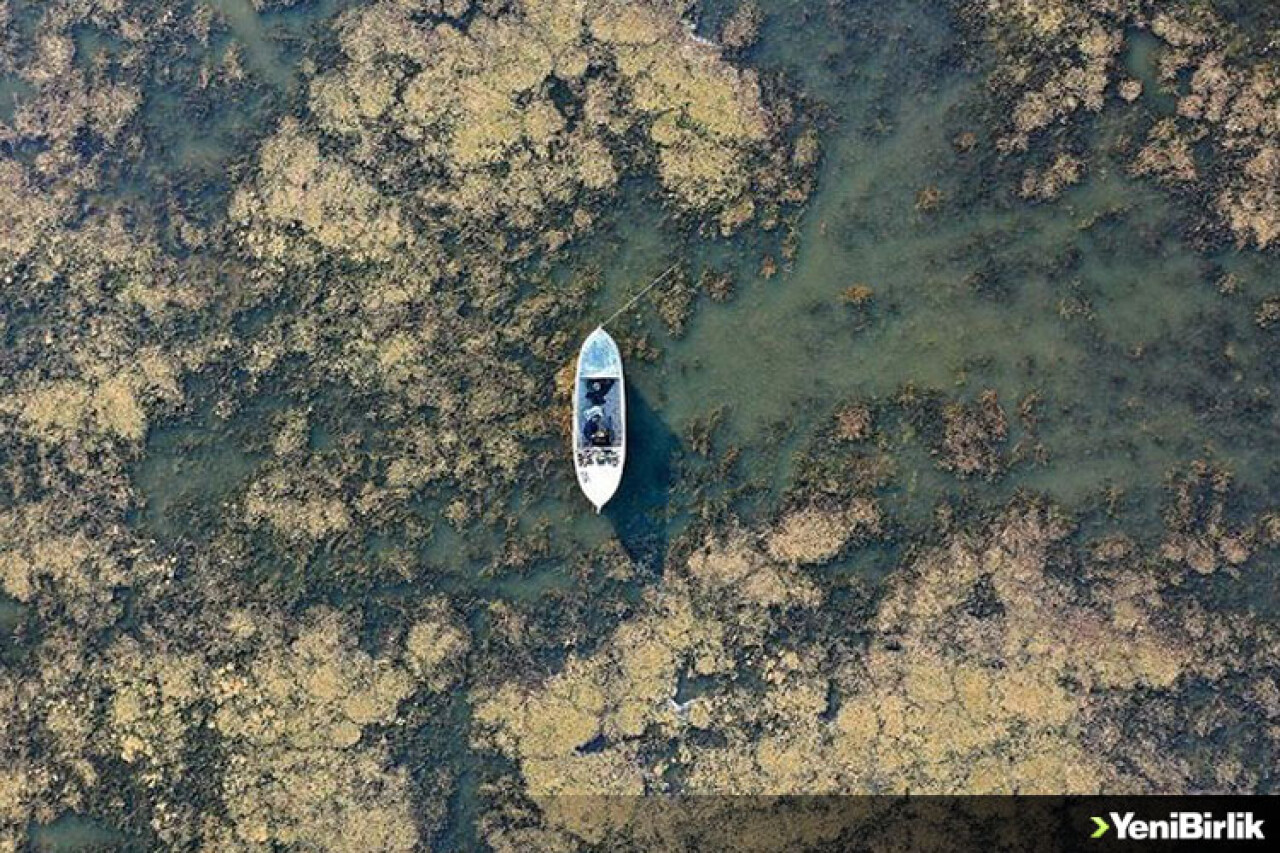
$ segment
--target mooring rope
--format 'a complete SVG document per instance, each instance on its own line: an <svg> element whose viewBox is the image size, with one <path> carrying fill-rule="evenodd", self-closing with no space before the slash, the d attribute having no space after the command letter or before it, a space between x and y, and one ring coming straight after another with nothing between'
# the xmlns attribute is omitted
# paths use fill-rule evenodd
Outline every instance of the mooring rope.
<svg viewBox="0 0 1280 853"><path fill-rule="evenodd" d="M662 273L654 279L642 290L636 294L612 315L600 324L600 328L606 326L631 307L635 302L664 280L674 271L680 266L679 262L673 264Z"/></svg>

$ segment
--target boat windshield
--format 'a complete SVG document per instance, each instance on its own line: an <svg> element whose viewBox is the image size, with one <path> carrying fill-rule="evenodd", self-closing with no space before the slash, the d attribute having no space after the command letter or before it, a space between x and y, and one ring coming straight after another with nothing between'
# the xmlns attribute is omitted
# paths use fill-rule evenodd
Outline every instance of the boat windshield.
<svg viewBox="0 0 1280 853"><path fill-rule="evenodd" d="M591 335L584 344L581 352L580 371L583 376L618 376L621 372L620 357L616 346L607 334L597 331Z"/></svg>

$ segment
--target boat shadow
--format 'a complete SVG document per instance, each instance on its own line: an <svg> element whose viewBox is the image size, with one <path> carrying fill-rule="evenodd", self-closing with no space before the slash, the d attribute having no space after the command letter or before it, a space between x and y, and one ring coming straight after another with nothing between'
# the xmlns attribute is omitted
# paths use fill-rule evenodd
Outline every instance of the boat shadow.
<svg viewBox="0 0 1280 853"><path fill-rule="evenodd" d="M615 533L628 557L654 574L661 574L669 545L672 496L675 480L676 458L681 448L680 439L636 388L626 383L627 414L627 457L623 476L617 496L604 507L603 514L614 527Z"/></svg>

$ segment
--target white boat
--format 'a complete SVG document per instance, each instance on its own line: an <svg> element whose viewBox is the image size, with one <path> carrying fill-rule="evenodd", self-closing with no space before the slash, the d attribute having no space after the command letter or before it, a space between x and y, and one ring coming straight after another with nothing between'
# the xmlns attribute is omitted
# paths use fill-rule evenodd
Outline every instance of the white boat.
<svg viewBox="0 0 1280 853"><path fill-rule="evenodd" d="M598 512L613 497L621 481L626 452L626 409L622 359L616 343L603 328L596 328L583 342L578 358L574 389L573 412L573 447L575 468L579 485Z"/></svg>

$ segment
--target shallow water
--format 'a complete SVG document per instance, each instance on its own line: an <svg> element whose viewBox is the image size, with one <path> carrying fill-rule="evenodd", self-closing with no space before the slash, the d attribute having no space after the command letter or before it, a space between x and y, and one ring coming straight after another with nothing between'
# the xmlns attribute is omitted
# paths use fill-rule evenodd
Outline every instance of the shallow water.
<svg viewBox="0 0 1280 853"><path fill-rule="evenodd" d="M1157 58L1161 42L1153 34L1143 31L1133 31L1127 34L1128 49L1124 57L1124 67L1132 77L1142 83L1141 103L1148 105L1161 115L1170 115L1176 113L1176 96L1161 83L1158 74Z"/></svg>
<svg viewBox="0 0 1280 853"><path fill-rule="evenodd" d="M85 853L141 849L136 843L132 844L126 836L94 819L78 814L65 814L49 824L33 828L32 834L32 849L41 853Z"/></svg>
<svg viewBox="0 0 1280 853"><path fill-rule="evenodd" d="M1030 203L1015 197L1016 173L981 174L996 163L980 149L970 156L957 152L952 141L963 131L984 131L968 108L983 94L981 77L954 69L931 76L930 61L944 62L949 37L942 22L909 3L874 23L879 49L860 42L855 21L842 53L829 29L805 21L792 4L768 4L768 27L752 59L784 65L833 108L837 127L824 137L825 158L818 192L804 218L795 266L766 281L756 270L759 253L745 252L732 264L739 292L732 304L699 310L683 339L664 344L668 356L657 366L633 368L633 381L661 401L663 419L678 425L728 405L725 429L746 450L745 463L775 482L785 482L786 456L766 449L773 424L801 436L827 424L835 404L850 399L888 400L908 385L966 399L993 388L1010 411L1029 393L1041 398L1040 437L1049 452L1049 464L1015 471L990 491L1029 488L1076 506L1115 486L1130 494L1135 510L1150 509L1166 471L1204 453L1228 465L1246 487L1266 491L1278 484L1267 455L1275 420L1230 420L1205 411L1250 388L1274 386L1251 319L1253 299L1219 294L1215 277L1238 263L1252 267L1243 280L1263 293L1275 274L1275 264L1252 255L1204 256L1179 240L1184 214L1168 196L1106 161L1053 204ZM923 484L915 500L927 505L957 485L922 469L905 473ZM872 288L872 307L865 313L841 304L840 292L856 282ZM916 209L917 192L929 185L943 190L943 202L934 214ZM799 52L829 56L829 62L797 64ZM637 263L632 248L622 268L659 268ZM1228 339L1235 341L1228 368L1220 358ZM813 50L807 38L815 28L826 34ZM1108 128L1097 128L1097 145L1107 143Z"/></svg>
<svg viewBox="0 0 1280 853"><path fill-rule="evenodd" d="M245 56L252 68L260 74L265 81L275 88L286 90L297 83L296 71L283 59L280 48L270 38L263 16L256 11L250 0L204 0L221 15L226 22L236 42L243 48Z"/></svg>
<svg viewBox="0 0 1280 853"><path fill-rule="evenodd" d="M1013 422L1019 402L1035 396L1043 460L1018 463L996 481L960 480L940 470L912 426L898 423L891 440L898 470L892 501L905 522L926 521L937 502L961 498L998 504L1020 489L1044 494L1085 513L1120 499L1133 535L1156 531L1166 473L1196 458L1207 457L1230 468L1246 493L1261 496L1280 488L1280 474L1268 457L1275 416L1236 416L1275 383L1250 312L1277 272L1273 260L1255 253L1206 255L1181 240L1187 214L1166 193L1132 177L1104 154L1115 138L1153 121L1157 108L1142 101L1091 128L1092 143L1103 153L1083 182L1049 204L1018 198L1019 171L1000 160L982 120L983 70L960 66L948 18L926 3L900 2L890 12L861 3L815 9L808 4L769 2L762 37L748 59L768 72L780 72L830 112L818 188L797 226L798 252L790 262L781 257L781 234L750 232L731 240L681 238L641 183L634 186L602 235L581 246L562 273L599 269L604 283L583 325L583 333L674 260L732 274L736 296L723 306L702 298L681 339L672 339L644 302L613 325L624 336L646 331L664 355L656 362L629 362L634 447L621 495L603 517L577 498L569 462L515 496L509 510L520 531L544 530L554 556L511 573L493 569L509 534L470 529L464 542L437 518L443 503L428 501L415 511L437 532L420 558L423 578L488 596L529 600L573 588L562 557L614 540L652 566L705 502L748 488L729 505L748 516L771 512L792 480L794 457L830 426L833 411L848 400L889 406L904 390L968 401L994 389ZM136 478L146 500L140 517L156 534L180 535L184 512L237 499L262 461L261 448L249 449L282 389L265 389L224 424L188 415L153 430ZM272 39L305 33L337 12L341 4L315 4L259 16L238 0L217 4L266 77L284 73L286 50ZM680 440L683 430L720 412L714 446L742 453L730 479L705 483L705 463ZM190 129L192 144L210 146L209 169L245 154L229 144L247 114L231 111L208 118L215 128L232 121L230 136L212 138ZM1137 37L1127 59L1135 75L1150 76L1152 45ZM313 435L338 434L339 405L313 418ZM393 530L368 539L366 557L399 547ZM846 306L840 293L855 283L871 289L868 306ZM1224 271L1237 271L1243 292L1224 297L1215 286ZM920 210L917 194L929 187L942 192L937 210ZM965 131L978 136L974 151L960 152L954 140ZM724 7L708 3L699 18L712 28ZM760 273L765 255L780 262L777 276Z"/></svg>
<svg viewBox="0 0 1280 853"><path fill-rule="evenodd" d="M10 635L21 624L25 611L20 603L0 594L0 635ZM9 640L8 636L4 636L6 645Z"/></svg>
<svg viewBox="0 0 1280 853"><path fill-rule="evenodd" d="M882 579L943 502L994 510L1019 491L1047 495L1087 522L1107 507L1134 539L1157 540L1168 472L1205 457L1234 472L1242 510L1274 503L1280 479L1272 448L1279 424L1266 402L1280 391L1273 352L1252 320L1257 301L1275 291L1280 266L1273 255L1197 250L1184 239L1188 214L1181 201L1128 174L1110 147L1169 111L1169 96L1155 87L1151 40L1135 35L1125 63L1146 88L1142 99L1091 124L1088 142L1100 152L1082 183L1048 204L1018 198L1021 168L1000 160L983 119L983 70L962 65L947 16L929 2L818 4L768 0L762 40L747 54L751 64L780 74L829 111L818 190L797 222L798 251L787 261L781 232L691 238L669 220L641 181L606 218L606 230L545 272L553 280L593 269L604 281L578 331L584 333L674 260L732 274L736 295L723 306L702 297L682 337L671 338L647 301L613 325L623 340L647 334L662 356L628 363L631 450L622 492L601 516L578 495L569 458L545 474L528 471L500 506L511 525L457 530L441 517L449 495L430 494L410 503L404 524L344 536L300 556L264 537L245 578L291 590L302 604L321 601L367 609L441 593L465 604L479 647L488 640L488 606L516 606L545 630L528 641L546 668L598 640L659 576L672 549L707 514L767 518L786 500L802 455L831 428L837 407L856 400L876 408L895 475L879 496L902 536L838 560L822 571L831 581ZM140 497L131 524L166 547L208 543L221 528L242 523L231 512L267 463L274 419L293 406L311 406L308 453L357 455L377 446L379 422L365 417L357 391L337 388L328 399L295 400L286 369L267 387L192 381L186 408L152 427L131 477ZM346 2L308 2L260 15L247 0L210 0L229 30L209 51L239 45L254 85L244 103L215 105L184 122L197 101L182 80L151 86L142 110L150 157L141 173L104 194L154 201L173 191L216 224L262 137L303 97L298 63ZM1011 446L1024 437L1043 444L1045 459L1018 461L992 480L961 479L940 469L924 435L894 406L906 394L969 402L994 389L1011 419ZM472 839L480 771L456 736L448 760L460 765L462 782L451 806L447 839ZM95 825L71 821L44 828L36 843L74 850L102 843ZM613 543L639 567L631 578L608 579L584 555ZM466 698L457 698L432 736L467 726ZM502 557L515 540L547 543L531 560L507 564ZM0 636L18 629L26 610L0 599ZM1020 401L1038 398L1035 434L1016 420ZM0 75L0 113L26 90ZM687 437L713 421L710 453L699 454ZM711 34L726 5L707 2L698 17ZM867 305L847 305L841 294L854 284L870 288ZM1240 292L1225 296L1217 285L1227 271L1239 277ZM111 48L87 33L77 49L86 54ZM410 522L433 531L425 544L404 533ZM1274 610L1274 590L1259 582L1261 610ZM726 473L715 467L731 448L742 453ZM920 193L939 191L937 209L921 209ZM977 135L972 152L955 145L965 131ZM765 256L782 267L773 277L760 271ZM261 322L257 314L241 324L248 336ZM230 395L237 403L225 416L215 411Z"/></svg>

